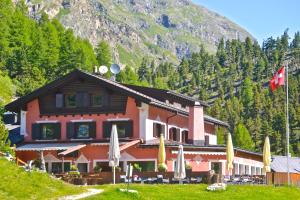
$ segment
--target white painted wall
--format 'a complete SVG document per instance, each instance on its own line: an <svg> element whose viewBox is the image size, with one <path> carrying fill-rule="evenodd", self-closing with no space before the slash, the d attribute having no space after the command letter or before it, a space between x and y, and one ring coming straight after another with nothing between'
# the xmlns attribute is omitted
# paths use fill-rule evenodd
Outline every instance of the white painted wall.
<svg viewBox="0 0 300 200"><path fill-rule="evenodd" d="M25 111L21 110L20 113L20 134L25 136L27 135L26 126L26 117L27 111Z"/></svg>

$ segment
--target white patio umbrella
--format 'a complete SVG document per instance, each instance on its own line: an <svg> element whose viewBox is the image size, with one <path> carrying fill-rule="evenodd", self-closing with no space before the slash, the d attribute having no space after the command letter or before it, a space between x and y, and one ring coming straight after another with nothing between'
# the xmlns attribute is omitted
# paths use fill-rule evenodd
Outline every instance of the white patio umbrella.
<svg viewBox="0 0 300 200"><path fill-rule="evenodd" d="M46 172L46 170L45 161L43 151L44 150L40 151L40 155L41 165L40 167L41 171Z"/></svg>
<svg viewBox="0 0 300 200"><path fill-rule="evenodd" d="M175 166L174 177L176 179L178 179L181 184L182 178L183 180L186 176L185 163L184 157L183 146L181 145L179 145L178 150L177 161L177 165Z"/></svg>
<svg viewBox="0 0 300 200"><path fill-rule="evenodd" d="M115 184L115 167L119 166L120 153L118 137L117 128L118 127L114 124L112 127L110 140L109 151L109 156L108 158L109 162L109 166L113 168L113 184Z"/></svg>

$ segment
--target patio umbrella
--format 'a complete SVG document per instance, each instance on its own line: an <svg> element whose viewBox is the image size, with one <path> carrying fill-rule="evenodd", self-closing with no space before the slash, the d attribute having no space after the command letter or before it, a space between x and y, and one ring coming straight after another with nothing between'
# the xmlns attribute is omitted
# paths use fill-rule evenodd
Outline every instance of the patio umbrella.
<svg viewBox="0 0 300 200"><path fill-rule="evenodd" d="M227 138L226 153L227 164L227 168L229 172L229 175L232 170L233 168L234 150L232 140L232 138L230 133L228 133Z"/></svg>
<svg viewBox="0 0 300 200"><path fill-rule="evenodd" d="M164 137L162 133L160 136L159 150L158 157L158 166L162 166L166 167L165 161L166 159L166 154L164 142Z"/></svg>
<svg viewBox="0 0 300 200"><path fill-rule="evenodd" d="M271 161L270 143L268 135L265 139L265 141L263 149L263 158L264 168L265 172L269 172L271 171L270 167Z"/></svg>
<svg viewBox="0 0 300 200"><path fill-rule="evenodd" d="M41 164L40 169L41 167L41 171L46 172L45 161L43 151L40 151L40 156Z"/></svg>
<svg viewBox="0 0 300 200"><path fill-rule="evenodd" d="M115 184L115 167L119 166L120 153L118 137L117 128L118 127L114 124L113 124L111 132L110 142L109 149L109 153L108 151L109 156L108 158L109 162L109 166L113 168L113 184Z"/></svg>
<svg viewBox="0 0 300 200"><path fill-rule="evenodd" d="M186 177L185 164L184 156L183 147L182 145L179 145L177 159L177 165L175 166L174 177L175 178L180 180L178 181L180 181Z"/></svg>

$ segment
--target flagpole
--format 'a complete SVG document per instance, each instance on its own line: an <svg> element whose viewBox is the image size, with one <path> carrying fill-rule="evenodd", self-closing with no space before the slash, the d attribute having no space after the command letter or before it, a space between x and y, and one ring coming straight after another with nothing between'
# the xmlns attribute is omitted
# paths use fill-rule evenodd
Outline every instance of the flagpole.
<svg viewBox="0 0 300 200"><path fill-rule="evenodd" d="M286 141L287 145L286 149L287 161L287 167L288 183L288 187L290 184L290 178L289 161L289 112L288 95L288 62L285 67L286 73Z"/></svg>

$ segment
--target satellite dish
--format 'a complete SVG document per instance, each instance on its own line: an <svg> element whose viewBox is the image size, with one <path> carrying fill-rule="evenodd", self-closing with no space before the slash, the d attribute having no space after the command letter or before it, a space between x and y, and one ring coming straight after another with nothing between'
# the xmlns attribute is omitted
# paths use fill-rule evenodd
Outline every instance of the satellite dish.
<svg viewBox="0 0 300 200"><path fill-rule="evenodd" d="M120 71L120 66L117 64L112 64L110 67L110 71L115 75L119 73Z"/></svg>
<svg viewBox="0 0 300 200"><path fill-rule="evenodd" d="M102 75L108 72L108 68L106 66L102 65L103 66L100 66L98 70L101 75Z"/></svg>

